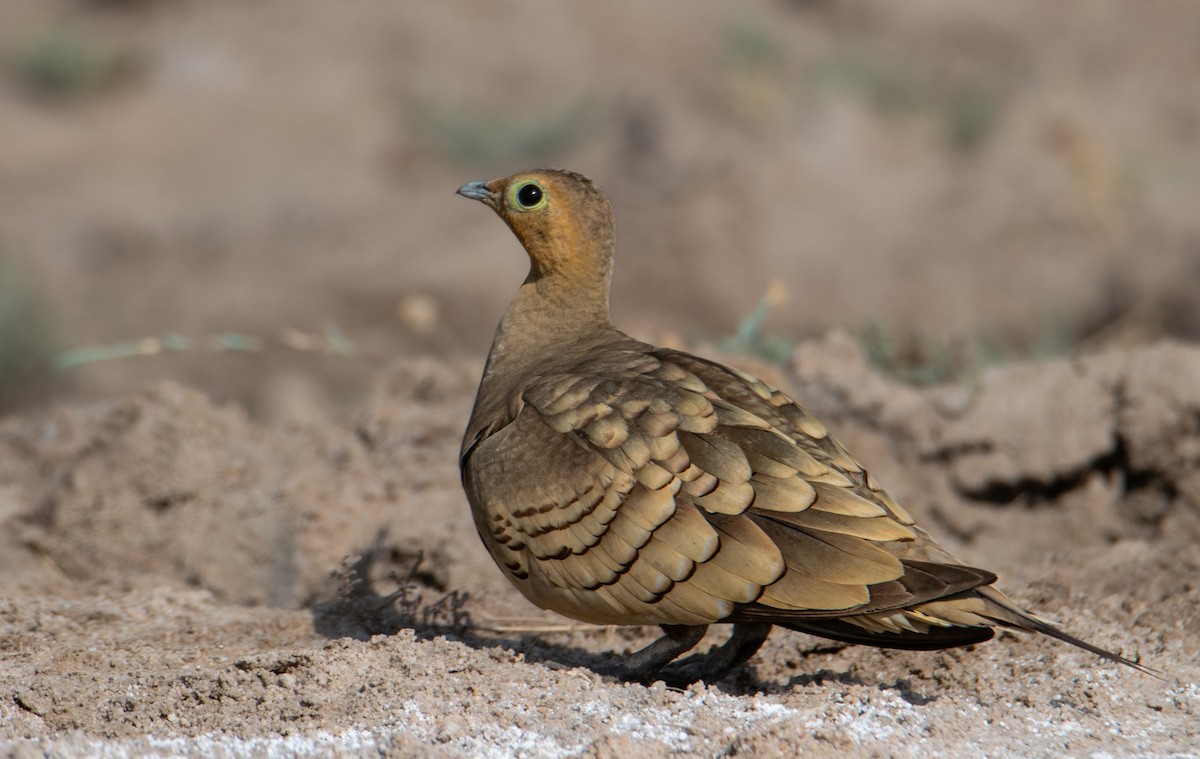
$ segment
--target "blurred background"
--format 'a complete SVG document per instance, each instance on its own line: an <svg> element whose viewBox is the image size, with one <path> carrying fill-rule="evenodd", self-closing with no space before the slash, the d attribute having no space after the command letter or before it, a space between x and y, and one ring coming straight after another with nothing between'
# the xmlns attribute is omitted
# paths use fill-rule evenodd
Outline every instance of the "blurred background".
<svg viewBox="0 0 1200 759"><path fill-rule="evenodd" d="M453 194L461 184L547 164L591 175L613 198L621 232L613 304L617 323L642 339L784 356L796 341L837 326L853 331L883 366L922 382L946 379L981 363L1200 333L1200 2L1077 0L988 2L797 0L559 3L546 0L334 3L309 0L5 0L0 13L0 411L112 395L153 379L174 378L247 406L261 418L301 421L353 411L376 371L397 355L483 356L499 316L527 269L515 240L488 211Z"/></svg>

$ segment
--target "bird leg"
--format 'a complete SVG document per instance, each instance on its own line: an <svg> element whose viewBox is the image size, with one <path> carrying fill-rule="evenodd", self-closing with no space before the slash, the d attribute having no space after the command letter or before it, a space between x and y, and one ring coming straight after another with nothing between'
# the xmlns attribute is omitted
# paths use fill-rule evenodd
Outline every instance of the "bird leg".
<svg viewBox="0 0 1200 759"><path fill-rule="evenodd" d="M707 625L661 625L664 635L642 649L628 656L619 669L622 680L649 683L654 681L659 671L668 663L697 645L704 636L707 629Z"/></svg>
<svg viewBox="0 0 1200 759"><path fill-rule="evenodd" d="M721 646L706 653L694 655L682 661L678 667L665 674L664 681L673 687L685 687L701 679L711 682L716 682L751 658L766 640L772 628L770 623L746 623L734 623L731 637Z"/></svg>

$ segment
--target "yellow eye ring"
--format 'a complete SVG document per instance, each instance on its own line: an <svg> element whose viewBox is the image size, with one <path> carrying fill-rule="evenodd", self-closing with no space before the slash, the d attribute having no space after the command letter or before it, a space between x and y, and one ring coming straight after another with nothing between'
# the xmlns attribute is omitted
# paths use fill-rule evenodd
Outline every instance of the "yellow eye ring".
<svg viewBox="0 0 1200 759"><path fill-rule="evenodd" d="M508 202L510 207L523 212L537 210L545 206L547 202L547 194L543 186L535 180L527 179L511 184L508 194Z"/></svg>

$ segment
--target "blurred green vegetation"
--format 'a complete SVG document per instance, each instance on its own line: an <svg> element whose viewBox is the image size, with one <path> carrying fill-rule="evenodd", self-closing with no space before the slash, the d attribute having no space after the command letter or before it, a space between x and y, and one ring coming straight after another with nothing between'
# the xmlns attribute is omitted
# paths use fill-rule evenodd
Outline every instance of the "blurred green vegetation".
<svg viewBox="0 0 1200 759"><path fill-rule="evenodd" d="M915 331L903 331L876 320L869 321L852 330L872 366L885 375L910 385L925 386L974 380L986 367L1013 362L1042 360L1065 355L1081 347L1081 334L1062 318L1045 317L1037 331L1025 337L978 333L966 338L940 338ZM715 341L715 346L724 353L749 355L779 365L787 365L795 351L796 341L785 336L766 332L763 327L771 309L787 300L779 285L772 285L746 317L739 322L734 334Z"/></svg>
<svg viewBox="0 0 1200 759"><path fill-rule="evenodd" d="M760 299L753 310L740 322L734 334L718 341L717 348L726 353L751 355L769 362L782 365L789 361L795 348L794 342L782 336L764 333L763 326L772 306L779 304L782 296L769 290Z"/></svg>
<svg viewBox="0 0 1200 759"><path fill-rule="evenodd" d="M80 31L65 27L53 27L31 32L6 55L8 72L26 93L37 98L50 101L65 101L72 100L125 81L135 74L139 67L137 56L128 51L117 50L102 44Z"/></svg>
<svg viewBox="0 0 1200 759"><path fill-rule="evenodd" d="M539 110L526 116L518 117L468 110L460 110L424 103L412 104L405 110L416 129L435 150L448 159L462 165L493 164L518 164L526 161L545 162L575 146L585 135L594 110L587 100L577 100L553 110Z"/></svg>
<svg viewBox="0 0 1200 759"><path fill-rule="evenodd" d="M917 332L901 332L877 321L866 322L854 332L872 365L885 374L908 384L922 386L971 380L989 366L1020 361L1038 361L1068 354L1079 345L1079 335L1061 319L1045 318L1039 330L1025 338L1007 337L981 333L965 339L944 339Z"/></svg>
<svg viewBox="0 0 1200 759"><path fill-rule="evenodd" d="M788 98L786 82L786 63L783 45L767 21L754 14L743 14L730 17L722 31L721 45L714 79L722 116L732 117L746 127L755 128L778 122Z"/></svg>
<svg viewBox="0 0 1200 759"><path fill-rule="evenodd" d="M962 152L969 152L982 147L996 131L1002 119L1009 96L1005 83L992 80L982 72L951 71L937 66L888 59L861 52L845 51L829 55L815 66L813 74L819 84L830 91L848 93L863 100L883 116L895 118L906 116L931 118L935 120L947 145Z"/></svg>
<svg viewBox="0 0 1200 759"><path fill-rule="evenodd" d="M782 67L783 61L781 45L770 31L765 21L749 16L740 15L730 21L723 34L723 63L728 67L751 70L774 70Z"/></svg>
<svg viewBox="0 0 1200 759"><path fill-rule="evenodd" d="M0 409L7 408L22 399L32 395L39 385L49 376L54 352L54 343L47 313L43 305L17 273L0 261Z"/></svg>
<svg viewBox="0 0 1200 759"><path fill-rule="evenodd" d="M854 331L872 365L885 374L909 384L923 386L954 381L974 372L979 364L977 356L962 343L943 340L920 334L901 334L881 322L871 321Z"/></svg>
<svg viewBox="0 0 1200 759"><path fill-rule="evenodd" d="M54 358L54 366L60 370L68 370L87 365L137 357L154 356L170 352L184 352L200 350L228 353L261 353L274 348L282 348L300 352L313 352L342 356L356 355L356 348L337 325L331 323L324 326L323 333L308 333L289 328L276 338L238 333L221 333L198 339L176 334L150 336L103 345L90 345L63 351Z"/></svg>

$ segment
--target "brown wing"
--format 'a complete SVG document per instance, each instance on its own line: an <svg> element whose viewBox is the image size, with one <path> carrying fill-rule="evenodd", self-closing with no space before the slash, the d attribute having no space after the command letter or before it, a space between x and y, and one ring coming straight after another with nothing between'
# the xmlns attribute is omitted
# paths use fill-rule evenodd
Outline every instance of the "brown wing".
<svg viewBox="0 0 1200 759"><path fill-rule="evenodd" d="M872 613L939 598L994 580L990 573L942 564L948 556L927 539L816 420L782 394L752 378L684 353L616 351L590 358L585 369L538 378L526 386L513 422L466 452L463 475L485 542L524 593L538 605L595 622L700 624L728 619L795 620Z"/></svg>
<svg viewBox="0 0 1200 759"><path fill-rule="evenodd" d="M756 466L760 494L778 483L761 477L764 470L786 479L787 471L771 469L775 462L786 462L798 471L794 475L813 486L816 496L809 509L777 510L769 499L757 498L746 514L780 547L789 570L754 603L741 606L731 618L784 623L821 618L853 618L860 632L928 632L933 628L992 623L963 614L956 619L909 613L913 606L953 596L996 581L993 573L962 565L913 523L912 517L873 481L869 473L835 440L818 420L784 394L753 377L699 357L672 351L659 351L656 356L686 369L727 401L769 422L776 436L740 429L728 434L738 437L742 449ZM798 465L796 450L808 455L820 468Z"/></svg>
<svg viewBox="0 0 1200 759"><path fill-rule="evenodd" d="M1022 608L992 586L995 576L988 571L962 565L916 525L908 514L885 493L816 419L785 395L750 376L689 354L661 351L654 355L690 372L721 397L766 420L800 448L848 482L813 483L817 497L808 510L775 511L758 499L745 514L769 534L784 555L788 571L755 602L738 606L729 621L769 621L814 634L855 643L901 648L926 649L963 645L989 639L996 625L1046 634L1108 659L1155 675L1154 670L1072 636ZM858 607L837 610L833 598L811 598L811 609L788 609L790 603L825 586L812 580L818 572L820 582L857 591L859 580L866 584L868 600ZM890 581L872 583L857 575L870 562L864 543L897 558L903 572ZM761 454L761 438L743 446L751 457ZM838 551L856 556L848 562Z"/></svg>
<svg viewBox="0 0 1200 759"><path fill-rule="evenodd" d="M522 591L537 604L584 620L605 623L704 624L728 617L737 604L753 602L785 569L779 550L750 520L720 520L720 512L740 513L753 497L747 465L727 443L709 435L718 425L718 413L701 383L664 375L664 364L642 353L621 352L588 361L588 371L541 377L527 385L513 422L466 451L463 477L485 542Z"/></svg>

